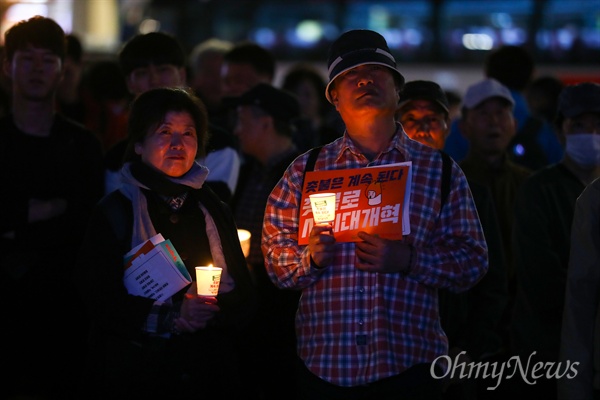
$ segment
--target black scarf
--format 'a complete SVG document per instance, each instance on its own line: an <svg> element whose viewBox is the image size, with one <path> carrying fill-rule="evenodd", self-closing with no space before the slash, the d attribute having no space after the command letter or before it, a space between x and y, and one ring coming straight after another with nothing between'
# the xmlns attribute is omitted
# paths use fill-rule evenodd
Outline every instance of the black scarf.
<svg viewBox="0 0 600 400"><path fill-rule="evenodd" d="M191 187L170 180L167 176L142 162L137 161L131 163L131 173L138 181L152 191L164 196L174 197L175 196L180 196L189 191Z"/></svg>

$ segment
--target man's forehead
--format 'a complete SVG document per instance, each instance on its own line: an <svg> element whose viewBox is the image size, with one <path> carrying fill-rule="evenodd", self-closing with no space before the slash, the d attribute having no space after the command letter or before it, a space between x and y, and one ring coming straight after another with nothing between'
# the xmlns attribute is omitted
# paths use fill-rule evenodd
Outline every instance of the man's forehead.
<svg viewBox="0 0 600 400"><path fill-rule="evenodd" d="M409 100L406 104L401 107L399 111L404 114L404 113L408 113L413 111L420 112L432 112L438 114L445 114L444 110L442 109L440 105L433 101L425 99L416 99L412 100Z"/></svg>
<svg viewBox="0 0 600 400"><path fill-rule="evenodd" d="M414 100L410 100L403 108L403 110L409 111L414 109L415 110L433 110L437 111L437 109L440 106L436 107L435 103L429 100L423 99L416 99Z"/></svg>
<svg viewBox="0 0 600 400"><path fill-rule="evenodd" d="M375 70L379 70L387 72L391 75L394 73L389 69L389 68L376 63L368 63L364 64L358 65L347 70L343 72L339 75L339 77L343 77L352 72L370 71Z"/></svg>
<svg viewBox="0 0 600 400"><path fill-rule="evenodd" d="M141 63L135 68L133 69L141 69L154 67L155 68L171 68L175 69L180 68L176 65L171 63L157 63L153 61L149 61L146 63Z"/></svg>
<svg viewBox="0 0 600 400"><path fill-rule="evenodd" d="M472 110L480 110L486 107L487 106L498 106L512 110L513 106L509 101L502 97L494 96L485 99L478 104L474 107L473 106Z"/></svg>
<svg viewBox="0 0 600 400"><path fill-rule="evenodd" d="M362 64L349 69L341 73L329 84L331 85L330 90L335 89L337 83L344 80L348 78L352 79L350 73L358 73L370 71L374 71L375 70L384 74L387 74L391 77L395 79L395 75L391 69L376 63L371 63L367 64ZM393 81L396 82L396 80Z"/></svg>
<svg viewBox="0 0 600 400"><path fill-rule="evenodd" d="M256 77L260 75L256 70L252 64L246 63L242 63L224 62L221 67L222 75L229 76L234 75L239 76L243 76L247 77L249 76Z"/></svg>
<svg viewBox="0 0 600 400"><path fill-rule="evenodd" d="M565 117L565 121L580 122L591 121L596 122L600 120L600 112L588 111L590 112L585 112L574 116L572 117Z"/></svg>
<svg viewBox="0 0 600 400"><path fill-rule="evenodd" d="M32 52L45 54L54 55L58 56L51 49L43 47L36 46L30 43L29 43L24 46L23 47L16 50L18 52Z"/></svg>

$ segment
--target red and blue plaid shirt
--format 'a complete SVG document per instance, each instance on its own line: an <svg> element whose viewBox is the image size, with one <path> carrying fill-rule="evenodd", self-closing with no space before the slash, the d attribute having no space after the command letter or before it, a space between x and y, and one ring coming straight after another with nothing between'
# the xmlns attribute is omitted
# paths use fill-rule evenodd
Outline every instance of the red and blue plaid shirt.
<svg viewBox="0 0 600 400"><path fill-rule="evenodd" d="M431 363L438 357L447 353L447 339L440 325L437 288L447 288L462 292L473 286L487 271L487 248L476 210L466 178L456 163L452 165L450 192L441 212L442 159L440 153L408 138L399 126L397 133L390 142L389 147L370 162L361 153L346 133L343 137L323 147L313 170L356 168L412 161L412 181L410 205L410 233L402 239L414 246L416 262L410 272L385 274L361 271L355 268L355 243L338 243L333 265L323 269L311 267L308 246L298 246L298 212L304 171L309 153L299 156L290 166L269 197L264 218L262 245L267 271L279 287L303 289L296 317L298 352L308 369L327 382L346 387L361 385L395 375L418 363Z"/></svg>

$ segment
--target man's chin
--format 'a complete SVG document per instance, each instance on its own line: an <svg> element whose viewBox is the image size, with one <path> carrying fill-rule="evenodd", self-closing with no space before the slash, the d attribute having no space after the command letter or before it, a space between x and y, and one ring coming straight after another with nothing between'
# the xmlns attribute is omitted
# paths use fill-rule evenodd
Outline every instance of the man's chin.
<svg viewBox="0 0 600 400"><path fill-rule="evenodd" d="M43 102L52 100L53 98L52 94L47 91L35 91L30 91L26 92L28 93L24 93L24 98L29 101L34 102Z"/></svg>

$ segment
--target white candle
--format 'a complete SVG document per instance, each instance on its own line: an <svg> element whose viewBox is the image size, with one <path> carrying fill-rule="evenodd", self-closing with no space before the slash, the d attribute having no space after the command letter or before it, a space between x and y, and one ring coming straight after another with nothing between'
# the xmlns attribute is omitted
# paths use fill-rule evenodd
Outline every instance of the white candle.
<svg viewBox="0 0 600 400"><path fill-rule="evenodd" d="M333 222L335 219L336 193L316 193L309 196L313 213L313 218L316 223L324 223Z"/></svg>
<svg viewBox="0 0 600 400"><path fill-rule="evenodd" d="M241 246L245 257L248 257L250 250L250 245L251 233L247 230L242 229L238 229L237 231Z"/></svg>
<svg viewBox="0 0 600 400"><path fill-rule="evenodd" d="M197 289L197 294L203 296L216 296L218 293L222 268L210 266L195 266L196 275Z"/></svg>

